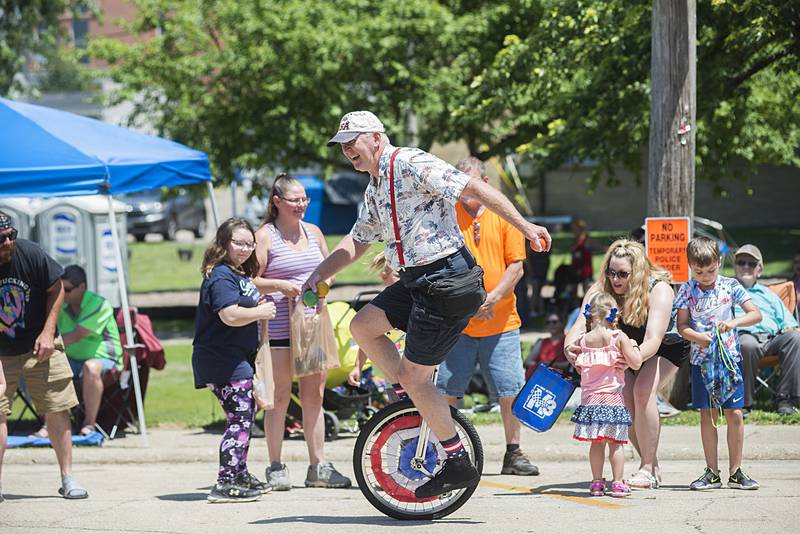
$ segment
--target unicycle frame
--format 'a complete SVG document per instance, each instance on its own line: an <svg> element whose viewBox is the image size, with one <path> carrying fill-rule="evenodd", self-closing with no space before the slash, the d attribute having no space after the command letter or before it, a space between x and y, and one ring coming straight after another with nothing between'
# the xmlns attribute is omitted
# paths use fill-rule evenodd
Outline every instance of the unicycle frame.
<svg viewBox="0 0 800 534"><path fill-rule="evenodd" d="M421 422L420 427L420 432L415 455L411 461L411 466L429 476L433 476L433 473L429 472L425 467L425 454L427 449L428 441L430 434L430 428L428 424L420 415ZM435 385L438 375L439 369L437 365L433 370L432 381Z"/></svg>

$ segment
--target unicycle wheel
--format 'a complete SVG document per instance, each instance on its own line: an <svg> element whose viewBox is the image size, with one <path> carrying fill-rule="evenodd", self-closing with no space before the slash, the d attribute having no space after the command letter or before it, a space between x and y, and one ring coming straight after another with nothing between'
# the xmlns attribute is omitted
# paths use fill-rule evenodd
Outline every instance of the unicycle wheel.
<svg viewBox="0 0 800 534"><path fill-rule="evenodd" d="M455 490L435 497L421 499L414 496L414 490L428 480L428 476L417 464L415 457L422 418L410 399L392 404L381 410L366 422L357 439L354 450L353 464L357 484L368 501L385 515L401 520L429 520L445 517L459 508L471 497L477 486ZM478 435L473 425L459 412L451 407L451 414L458 434L469 456L481 474L483 466L483 449ZM421 467L431 473L438 472L446 455L437 438L431 431Z"/></svg>

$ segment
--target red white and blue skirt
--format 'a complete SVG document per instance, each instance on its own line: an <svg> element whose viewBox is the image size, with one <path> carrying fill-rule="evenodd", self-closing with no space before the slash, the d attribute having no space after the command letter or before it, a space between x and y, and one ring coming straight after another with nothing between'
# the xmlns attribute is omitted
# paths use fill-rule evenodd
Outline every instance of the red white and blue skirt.
<svg viewBox="0 0 800 534"><path fill-rule="evenodd" d="M632 423L632 419L624 404L622 394L595 394L583 399L581 404L575 411L571 419L576 425L573 437L577 440L584 441L596 441L606 439L618 443L624 444L628 442L628 429Z"/></svg>

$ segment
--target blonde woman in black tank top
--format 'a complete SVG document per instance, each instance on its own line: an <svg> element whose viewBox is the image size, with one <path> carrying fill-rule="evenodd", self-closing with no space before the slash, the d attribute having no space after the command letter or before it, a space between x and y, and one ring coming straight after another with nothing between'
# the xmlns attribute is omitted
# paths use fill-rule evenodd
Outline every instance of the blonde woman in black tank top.
<svg viewBox="0 0 800 534"><path fill-rule="evenodd" d="M590 288L585 297L583 305L589 302L597 291L604 291L615 296L621 311L621 328L639 348L643 362L642 367L635 373L627 372L624 391L626 405L633 419L630 438L641 458L638 471L626 481L633 487L641 489L658 487L660 474L657 456L660 422L656 401L657 388L676 373L682 357L682 344L677 344L674 348L661 344L670 322L674 293L669 283L669 275L658 269L648 260L643 245L630 240L620 239L611 244L604 258L600 272L602 277ZM572 363L577 355L575 340L585 332L585 319L580 316L565 338L565 355Z"/></svg>

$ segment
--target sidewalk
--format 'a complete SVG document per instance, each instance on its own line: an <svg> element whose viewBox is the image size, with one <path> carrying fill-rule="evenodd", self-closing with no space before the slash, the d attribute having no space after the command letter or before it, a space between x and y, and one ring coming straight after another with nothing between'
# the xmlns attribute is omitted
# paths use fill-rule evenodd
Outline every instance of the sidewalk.
<svg viewBox="0 0 800 534"><path fill-rule="evenodd" d="M144 447L142 436L130 434L123 438L105 442L104 447L87 447L75 448L73 453L75 466L85 465L204 462L217 461L220 434L196 429L155 428L148 431L150 447ZM745 425L745 460L800 460L800 425ZM536 461L558 462L563 461L584 461L587 456L587 446L572 439L573 425L559 424L543 434L522 427L522 448ZM658 455L662 462L680 460L703 461L699 427L665 426L662 431ZM54 464L56 460L52 450L40 448L19 448L7 450L4 461L5 465ZM487 458L501 456L505 446L502 425L477 426ZM339 463L351 462L356 434L342 433L339 439L325 443L327 459ZM305 443L302 439L289 439L284 443L284 460L301 462L307 459ZM266 461L267 453L264 438L252 440L250 458L259 465ZM724 428L720 428L720 460L727 458ZM629 445L626 449L626 457L631 461L635 455Z"/></svg>

